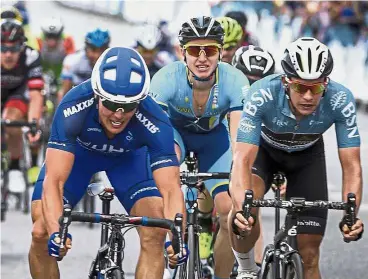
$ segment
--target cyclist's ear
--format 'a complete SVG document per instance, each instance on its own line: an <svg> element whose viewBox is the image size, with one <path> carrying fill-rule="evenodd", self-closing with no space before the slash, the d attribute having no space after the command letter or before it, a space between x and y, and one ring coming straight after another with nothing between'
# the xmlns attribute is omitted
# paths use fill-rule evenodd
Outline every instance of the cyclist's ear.
<svg viewBox="0 0 368 279"><path fill-rule="evenodd" d="M286 81L286 77L284 74L281 78L283 86L285 87L283 88L288 88L288 83Z"/></svg>

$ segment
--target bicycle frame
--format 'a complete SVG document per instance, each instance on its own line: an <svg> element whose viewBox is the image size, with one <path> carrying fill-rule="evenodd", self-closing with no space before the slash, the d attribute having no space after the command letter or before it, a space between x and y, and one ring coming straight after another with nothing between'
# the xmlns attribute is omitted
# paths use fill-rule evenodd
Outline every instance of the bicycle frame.
<svg viewBox="0 0 368 279"><path fill-rule="evenodd" d="M121 265L122 261L122 257L121 253L123 240L120 231L114 230L110 233L110 237L109 236L109 225L101 223L101 232L100 247L95 258L92 263L89 271L88 278L93 279L93 276L100 276L96 273L101 266L106 266L109 260L109 264L113 266L103 271L104 274L111 271L113 269L119 269L121 272L124 279L124 272ZM110 214L110 206L111 202L114 198L114 194L111 192L104 192L98 196L102 201L102 214L106 215ZM110 246L108 244L110 238L112 243L114 243L114 248L111 254L107 258Z"/></svg>

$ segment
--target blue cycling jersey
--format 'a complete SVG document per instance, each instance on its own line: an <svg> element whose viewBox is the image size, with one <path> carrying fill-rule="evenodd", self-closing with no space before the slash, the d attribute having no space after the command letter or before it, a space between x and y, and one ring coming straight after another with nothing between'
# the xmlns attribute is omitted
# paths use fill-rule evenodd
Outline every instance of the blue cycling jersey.
<svg viewBox="0 0 368 279"><path fill-rule="evenodd" d="M335 124L338 147L341 148L360 146L360 138L357 123L355 101L351 91L340 84L331 80L328 85L317 109L311 114L297 121L290 109L289 104L281 78L281 74L275 74L262 79L256 82L250 87L249 92L245 95L243 112L242 117L238 131L237 141L257 145L259 145L261 135L266 143L276 148L289 152L297 151L305 149L316 143L323 133L330 127Z"/></svg>
<svg viewBox="0 0 368 279"><path fill-rule="evenodd" d="M75 153L76 145L78 145L85 149L107 156L122 156L128 152L133 151L145 146L148 148L152 170L168 166L178 166L178 162L175 154L174 145L173 129L167 116L157 104L149 96L141 102L135 114L131 119L126 127L122 132L111 139L107 137L99 121L99 116L97 106L97 99L95 99L90 79L73 88L67 93L58 107L54 119L50 138L48 143L48 147Z"/></svg>
<svg viewBox="0 0 368 279"><path fill-rule="evenodd" d="M178 128L182 128L197 133L208 133L222 122L227 112L234 110L241 110L243 105L242 101L244 92L249 88L249 82L245 75L237 69L226 63L219 62L216 75L217 81L211 89L209 98L206 105L205 111L202 116L198 117L195 114L192 106L193 98L193 91L191 85L188 80L187 68L183 62L177 61L166 66L156 73L153 78L151 83L150 92L151 96L167 111L174 126Z"/></svg>

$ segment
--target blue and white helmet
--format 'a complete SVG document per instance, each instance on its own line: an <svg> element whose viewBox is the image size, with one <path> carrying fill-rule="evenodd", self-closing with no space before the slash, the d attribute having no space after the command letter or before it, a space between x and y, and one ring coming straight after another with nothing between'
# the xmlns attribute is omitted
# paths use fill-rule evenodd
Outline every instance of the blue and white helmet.
<svg viewBox="0 0 368 279"><path fill-rule="evenodd" d="M142 57L136 50L126 47L113 47L105 50L99 58L93 68L91 79L92 87L95 94L112 102L119 103L128 103L137 102L145 98L148 94L150 83L150 75L147 66Z"/></svg>
<svg viewBox="0 0 368 279"><path fill-rule="evenodd" d="M106 30L102 30L98 28L88 33L87 33L85 37L85 43L87 46L91 46L99 48L104 47L109 45L110 41L110 35L108 31Z"/></svg>

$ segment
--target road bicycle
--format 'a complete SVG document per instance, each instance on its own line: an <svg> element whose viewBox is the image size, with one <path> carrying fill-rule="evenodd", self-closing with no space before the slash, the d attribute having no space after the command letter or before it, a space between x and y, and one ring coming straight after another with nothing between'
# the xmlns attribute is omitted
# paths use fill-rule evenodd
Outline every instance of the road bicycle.
<svg viewBox="0 0 368 279"><path fill-rule="evenodd" d="M21 210L22 209L25 214L29 213L30 203L29 189L31 186L29 182L27 173L29 168L31 167L32 161L31 153L28 139L28 135L30 132L34 136L38 130L36 121L31 122L21 121L1 120L1 149L2 147L1 154L1 221L5 221L6 215L8 208L8 198L10 193L17 197L16 210ZM20 169L23 175L25 183L25 189L20 193L13 193L9 191L9 178L8 176L9 170L8 166L10 161L9 155L5 141L5 134L4 127L8 127L21 128L22 132L22 157L20 161Z"/></svg>
<svg viewBox="0 0 368 279"><path fill-rule="evenodd" d="M186 264L175 269L172 278L186 279L205 278L211 278L214 276L212 267L205 260L201 260L199 254L199 235L201 231L197 216L199 212L197 199L199 190L201 193L204 189L203 181L211 179L228 179L230 174L225 172L201 173L198 172L198 161L194 153L195 152L189 152L188 156L186 156L185 163L187 167L187 171L182 171L180 174L181 184L187 186L185 197L186 211L186 216L187 220L185 232L185 242L187 245L190 253Z"/></svg>
<svg viewBox="0 0 368 279"><path fill-rule="evenodd" d="M64 247L69 225L73 222L77 222L96 223L101 224L101 234L100 247L95 258L92 262L87 279L125 279L125 274L122 267L122 262L124 258L125 238L125 233L131 229L140 226L163 228L171 231L173 235L173 244L174 252L179 254L180 258L183 254L182 228L183 217L182 214L176 214L174 221L166 219L133 216L129 216L124 214L110 214L110 204L114 197L114 189L110 187L106 187L101 183L93 183L88 186L87 191L90 196L98 196L102 201L102 214L96 213L74 212L69 204L64 205L63 216L59 218L60 229L59 233L61 241L61 248Z"/></svg>
<svg viewBox="0 0 368 279"><path fill-rule="evenodd" d="M297 247L298 223L298 217L303 210L312 209L345 210L346 214L347 225L350 227L356 222L356 199L355 194L351 193L347 194L347 202L338 202L315 200L317 201L307 201L301 197L291 197L290 200L280 200L280 193L279 184L277 184L276 195L276 199L263 199L257 200L253 199L253 191L249 190L245 191L245 197L243 205L243 213L246 219L250 217L250 212L253 207L271 207L275 208L275 231L274 242L266 246L264 251L260 275L259 278L264 279L304 279L303 263ZM286 209L287 213L284 224L280 229L280 209Z"/></svg>

